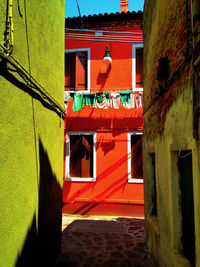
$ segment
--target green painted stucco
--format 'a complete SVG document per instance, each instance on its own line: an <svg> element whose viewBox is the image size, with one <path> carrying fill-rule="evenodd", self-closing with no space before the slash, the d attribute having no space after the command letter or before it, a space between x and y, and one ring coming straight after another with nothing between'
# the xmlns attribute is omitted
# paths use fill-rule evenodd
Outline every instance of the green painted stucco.
<svg viewBox="0 0 200 267"><path fill-rule="evenodd" d="M42 254L48 263L48 257L54 258L58 254L60 247L61 210L62 192L63 164L63 121L55 111L50 109L29 93L23 80L16 72L10 71L3 72L0 67L0 177L0 262L0 266L8 267L19 266L40 266L33 264ZM34 77L63 108L64 55L64 0L34 1L20 1L13 1L14 47L12 56ZM4 41L7 1L3 0L0 4L0 44L3 45ZM30 256L30 265L26 265L26 259ZM18 4L23 16L21 17L18 10ZM24 4L26 2L26 13ZM28 53L30 60L29 66Z"/></svg>

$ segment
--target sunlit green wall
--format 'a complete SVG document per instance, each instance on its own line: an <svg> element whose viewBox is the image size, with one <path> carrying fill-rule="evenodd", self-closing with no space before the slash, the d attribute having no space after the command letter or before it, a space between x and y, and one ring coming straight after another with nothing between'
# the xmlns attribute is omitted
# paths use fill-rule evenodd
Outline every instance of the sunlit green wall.
<svg viewBox="0 0 200 267"><path fill-rule="evenodd" d="M48 263L48 257L54 258L60 250L61 204L63 168L63 121L55 111L50 109L29 93L23 79L15 72L11 70L4 72L0 66L0 187L0 266L8 267L15 266L32 266L33 262L37 263L37 258L44 256ZM64 0L34 1L20 1L13 1L14 47L13 56L48 92L63 108L64 52ZM1 0L0 5L0 44L3 45L6 16L7 0ZM29 257L30 265L26 262Z"/></svg>

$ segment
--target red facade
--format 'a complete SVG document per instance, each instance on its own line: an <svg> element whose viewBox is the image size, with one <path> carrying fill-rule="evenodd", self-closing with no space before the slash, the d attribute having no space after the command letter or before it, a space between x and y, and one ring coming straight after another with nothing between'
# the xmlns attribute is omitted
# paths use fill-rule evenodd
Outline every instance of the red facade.
<svg viewBox="0 0 200 267"><path fill-rule="evenodd" d="M143 192L142 151L143 111L142 107L143 85L143 49L141 23L142 13L129 12L120 14L105 15L98 20L99 16L86 19L87 30L82 30L80 26L77 26L76 19L66 20L65 45L65 95L67 111L65 118L65 145L63 201L65 205L66 212L72 213L109 214L122 215L143 216L143 207L144 203ZM107 45L110 55L103 59ZM96 24L91 22L96 20Z"/></svg>

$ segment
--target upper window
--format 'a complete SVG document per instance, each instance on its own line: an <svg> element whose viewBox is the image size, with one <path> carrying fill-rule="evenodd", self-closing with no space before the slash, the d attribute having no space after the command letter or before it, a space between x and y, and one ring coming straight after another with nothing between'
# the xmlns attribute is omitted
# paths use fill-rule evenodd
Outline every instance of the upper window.
<svg viewBox="0 0 200 267"><path fill-rule="evenodd" d="M133 89L138 90L143 90L143 45L137 44L138 45L133 45L133 51L132 66L133 70L132 81L132 85Z"/></svg>
<svg viewBox="0 0 200 267"><path fill-rule="evenodd" d="M143 167L142 148L142 133L138 132L139 133L129 133L128 136L128 182L133 183L143 183Z"/></svg>
<svg viewBox="0 0 200 267"><path fill-rule="evenodd" d="M65 82L64 87L65 85L65 90L70 91L82 91L89 90L89 76L90 78L89 69L90 60L89 62L90 54L90 50L88 49L83 49L75 50L77 49L73 49L69 50L65 50Z"/></svg>
<svg viewBox="0 0 200 267"><path fill-rule="evenodd" d="M67 135L66 164L66 178L67 180L78 181L95 181L96 177L96 144L95 140L96 138L96 134L92 133L71 133Z"/></svg>
<svg viewBox="0 0 200 267"><path fill-rule="evenodd" d="M136 48L136 88L143 88L143 48Z"/></svg>

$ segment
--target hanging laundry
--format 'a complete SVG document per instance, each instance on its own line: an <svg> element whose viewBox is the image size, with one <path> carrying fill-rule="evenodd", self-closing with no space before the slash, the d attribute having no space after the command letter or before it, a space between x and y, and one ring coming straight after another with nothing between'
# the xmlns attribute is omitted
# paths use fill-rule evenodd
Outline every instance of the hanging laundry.
<svg viewBox="0 0 200 267"><path fill-rule="evenodd" d="M74 97L73 100L74 98L73 105L73 111L80 111L82 108L83 97L82 94L78 93L74 93Z"/></svg>
<svg viewBox="0 0 200 267"><path fill-rule="evenodd" d="M142 92L138 92L140 93L135 93L135 102L136 108L138 108L142 107Z"/></svg>
<svg viewBox="0 0 200 267"><path fill-rule="evenodd" d="M107 101L109 101L110 92L105 92L104 94L106 98Z"/></svg>
<svg viewBox="0 0 200 267"><path fill-rule="evenodd" d="M110 104L111 108L113 108L118 109L120 104L120 94L117 92L112 92L111 90L110 99Z"/></svg>
<svg viewBox="0 0 200 267"><path fill-rule="evenodd" d="M73 99L74 99L74 94L76 93L72 92L74 93L70 92L70 98Z"/></svg>
<svg viewBox="0 0 200 267"><path fill-rule="evenodd" d="M70 98L70 93L67 91L65 91L64 94L64 107L65 113L67 110L67 105Z"/></svg>
<svg viewBox="0 0 200 267"><path fill-rule="evenodd" d="M106 100L106 98L104 94L102 92L101 98L98 99L96 94L96 107L98 108L102 108L107 109L108 107L108 100ZM101 101L102 99L102 103Z"/></svg>
<svg viewBox="0 0 200 267"><path fill-rule="evenodd" d="M96 102L100 104L103 102L104 96L102 92L98 93L96 93Z"/></svg>
<svg viewBox="0 0 200 267"><path fill-rule="evenodd" d="M123 104L124 107L128 109L133 108L135 108L135 94L133 93L131 93L130 98L130 103L127 102Z"/></svg>
<svg viewBox="0 0 200 267"><path fill-rule="evenodd" d="M129 103L131 102L130 96L131 92L130 90L128 91L121 91L117 92L121 95L120 96L122 104Z"/></svg>
<svg viewBox="0 0 200 267"><path fill-rule="evenodd" d="M143 101L143 93L141 92L139 92L139 107L143 107L143 103L142 105Z"/></svg>
<svg viewBox="0 0 200 267"><path fill-rule="evenodd" d="M83 105L95 105L95 93L83 93Z"/></svg>

